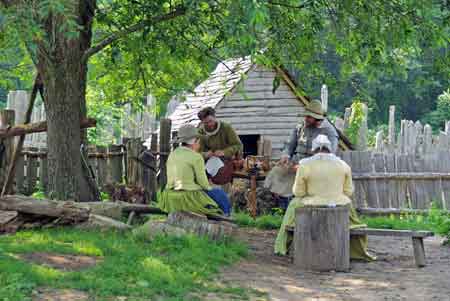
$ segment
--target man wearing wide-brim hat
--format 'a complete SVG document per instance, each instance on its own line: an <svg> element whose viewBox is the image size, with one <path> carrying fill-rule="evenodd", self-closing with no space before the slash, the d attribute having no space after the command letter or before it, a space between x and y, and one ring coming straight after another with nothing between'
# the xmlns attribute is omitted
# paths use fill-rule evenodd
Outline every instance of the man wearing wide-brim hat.
<svg viewBox="0 0 450 301"><path fill-rule="evenodd" d="M180 127L177 137L173 142L180 144L169 156L167 162L167 184L158 201L160 207L164 212L187 211L203 214L219 215L224 214L228 215L230 210L229 199L223 190L211 187L206 174L204 160L200 152L200 136L199 131L195 126L187 124Z"/></svg>
<svg viewBox="0 0 450 301"><path fill-rule="evenodd" d="M337 149L339 136L336 130L326 118L326 114L323 109L320 101L316 100L312 100L305 108L303 115L304 119L292 132L286 146L282 156L282 160L289 160L297 163L302 159L309 157L313 155L312 148L312 141L319 135L325 135L331 143L331 152L335 153Z"/></svg>

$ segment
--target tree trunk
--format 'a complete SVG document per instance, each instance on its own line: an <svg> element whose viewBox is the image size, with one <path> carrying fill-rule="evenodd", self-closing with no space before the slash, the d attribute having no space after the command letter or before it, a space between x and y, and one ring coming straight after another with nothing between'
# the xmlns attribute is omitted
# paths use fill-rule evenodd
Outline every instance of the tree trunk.
<svg viewBox="0 0 450 301"><path fill-rule="evenodd" d="M93 192L87 182L82 165L80 153L80 145L85 142L86 136L84 131L80 131L80 120L86 117L86 103L85 99L87 70L87 61L82 59L85 51L90 47L91 39L92 21L95 11L95 0L79 0L71 3L68 9L72 11L78 24L82 28L75 37L62 28L76 30L72 28L67 28L67 17L56 13L50 14L44 25L47 36L45 42L38 42L37 59L37 68L43 78L48 131L47 135L48 151L48 169L49 179L48 188L50 197L61 200L91 201L95 199Z"/></svg>

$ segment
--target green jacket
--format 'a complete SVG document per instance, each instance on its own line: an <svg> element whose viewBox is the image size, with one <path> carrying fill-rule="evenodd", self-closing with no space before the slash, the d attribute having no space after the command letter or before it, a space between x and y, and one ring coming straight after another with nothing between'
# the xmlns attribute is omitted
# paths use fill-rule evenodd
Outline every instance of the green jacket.
<svg viewBox="0 0 450 301"><path fill-rule="evenodd" d="M218 127L215 131L211 132L206 131L202 125L200 128L200 134L204 136L200 139L201 152L205 155L208 151L212 151L223 150L225 154L225 157L232 157L238 153L242 153L243 149L243 145L238 136L232 127L228 124L224 122L218 121Z"/></svg>
<svg viewBox="0 0 450 301"><path fill-rule="evenodd" d="M169 156L167 163L167 184L166 189L178 191L182 190L186 191L205 190L210 190L211 188L208 181L205 170L205 165L202 155L190 149L179 145Z"/></svg>

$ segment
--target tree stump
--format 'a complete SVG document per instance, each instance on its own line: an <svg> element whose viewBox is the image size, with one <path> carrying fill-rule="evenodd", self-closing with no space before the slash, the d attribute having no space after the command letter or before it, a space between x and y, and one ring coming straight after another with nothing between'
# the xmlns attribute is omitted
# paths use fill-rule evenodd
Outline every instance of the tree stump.
<svg viewBox="0 0 450 301"><path fill-rule="evenodd" d="M294 235L294 265L303 270L322 271L328 271L332 270L339 271L349 271L350 252L349 233L349 207L345 206L329 207L317 207L309 206L296 209L296 219Z"/></svg>

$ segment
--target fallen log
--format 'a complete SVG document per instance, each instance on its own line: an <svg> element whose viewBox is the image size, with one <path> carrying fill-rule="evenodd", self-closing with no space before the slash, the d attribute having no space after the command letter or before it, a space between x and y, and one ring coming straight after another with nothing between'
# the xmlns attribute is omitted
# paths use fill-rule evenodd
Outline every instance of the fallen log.
<svg viewBox="0 0 450 301"><path fill-rule="evenodd" d="M90 214L89 219L81 224L80 223L77 227L85 229L95 229L106 230L113 229L122 231L131 230L131 226L128 225L122 222L112 219L108 217L94 214Z"/></svg>
<svg viewBox="0 0 450 301"><path fill-rule="evenodd" d="M29 197L18 195L7 195L0 198L0 210L15 211L22 213L59 218L76 222L81 222L87 220L89 217L90 211L90 207L80 203L65 201L43 200L39 200Z"/></svg>
<svg viewBox="0 0 450 301"><path fill-rule="evenodd" d="M4 225L10 222L15 219L18 215L18 212L16 211L6 211L0 210L0 226Z"/></svg>
<svg viewBox="0 0 450 301"><path fill-rule="evenodd" d="M41 122L33 123L16 125L12 127L8 128L4 128L0 129L0 138L5 138L24 135L27 134L42 132L47 132L47 124L46 120ZM86 118L81 120L80 121L80 129L90 128L96 126L96 120L92 118Z"/></svg>
<svg viewBox="0 0 450 301"><path fill-rule="evenodd" d="M120 202L122 209L123 213L129 213L134 212L137 214L156 214L167 215L169 214L156 207L152 207L147 205L139 204L135 204L123 202ZM211 215L207 214L206 217L209 219L207 220L223 221L231 223L235 223L231 218L223 217L225 216Z"/></svg>

